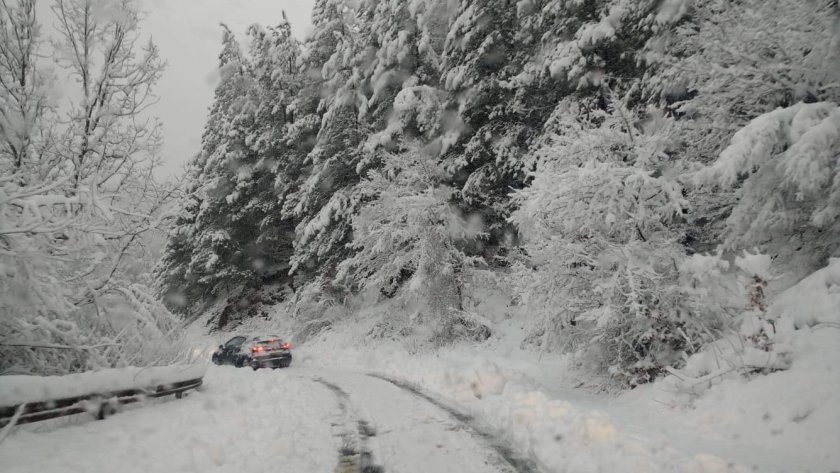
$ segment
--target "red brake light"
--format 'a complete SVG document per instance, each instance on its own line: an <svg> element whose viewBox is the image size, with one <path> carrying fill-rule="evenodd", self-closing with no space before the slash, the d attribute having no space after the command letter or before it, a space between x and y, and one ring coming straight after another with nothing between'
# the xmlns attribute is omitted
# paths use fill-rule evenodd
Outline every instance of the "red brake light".
<svg viewBox="0 0 840 473"><path fill-rule="evenodd" d="M252 352L260 352L264 350L264 347L262 346L254 346L256 347L252 347Z"/></svg>
<svg viewBox="0 0 840 473"><path fill-rule="evenodd" d="M289 342L286 342L282 344L281 348L287 350L288 350L292 347L291 346Z"/></svg>

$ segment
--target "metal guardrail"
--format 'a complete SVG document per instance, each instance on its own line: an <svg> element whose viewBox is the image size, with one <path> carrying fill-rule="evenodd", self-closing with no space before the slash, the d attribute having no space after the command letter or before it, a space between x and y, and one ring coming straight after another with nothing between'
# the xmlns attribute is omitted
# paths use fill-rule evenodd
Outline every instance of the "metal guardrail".
<svg viewBox="0 0 840 473"><path fill-rule="evenodd" d="M7 406L0 406L0 429L13 422L17 425L51 419L81 413L91 413L98 419L103 419L117 412L117 406L141 401L150 398L157 398L174 394L176 398L180 399L185 391L199 388L203 382L203 378L194 379L160 385L152 388L136 388L104 393L95 393L79 396Z"/></svg>

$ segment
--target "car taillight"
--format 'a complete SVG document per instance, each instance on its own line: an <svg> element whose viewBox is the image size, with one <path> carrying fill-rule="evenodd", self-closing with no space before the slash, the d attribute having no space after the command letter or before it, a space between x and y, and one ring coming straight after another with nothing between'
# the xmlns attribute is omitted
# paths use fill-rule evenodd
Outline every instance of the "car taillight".
<svg viewBox="0 0 840 473"><path fill-rule="evenodd" d="M281 348L287 350L289 350L291 347L290 343L286 342L282 344Z"/></svg>
<svg viewBox="0 0 840 473"><path fill-rule="evenodd" d="M264 347L262 346L255 346L257 347L252 347L252 352L255 353L264 351Z"/></svg>

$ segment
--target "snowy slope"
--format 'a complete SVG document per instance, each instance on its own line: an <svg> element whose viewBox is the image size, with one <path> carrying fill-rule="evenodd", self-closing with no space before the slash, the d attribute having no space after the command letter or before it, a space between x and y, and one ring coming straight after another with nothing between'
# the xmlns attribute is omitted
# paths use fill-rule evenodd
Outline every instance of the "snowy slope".
<svg viewBox="0 0 840 473"><path fill-rule="evenodd" d="M826 472L840 469L840 373L836 366L840 351L840 259L774 298L766 314L776 325L773 353L751 351L735 340L723 340L689 360L687 368L657 382L613 397L587 390L586 379L572 368L571 359L529 352L518 348L525 331L512 319L495 323L495 336L484 344L456 346L434 352L408 354L415 348L403 341L364 342L373 322L365 317L335 326L297 351L305 363L381 372L407 380L454 402L480 417L548 471L699 471ZM778 357L789 361L789 369L763 374L744 371L744 357Z"/></svg>
<svg viewBox="0 0 840 473"><path fill-rule="evenodd" d="M627 401L672 406L679 420L701 432L717 435L722 443L739 446L740 454L754 463L767 462L779 471L836 471L840 466L840 403L840 371L837 366L840 352L840 259L832 259L827 267L814 273L776 297L768 308L765 319L773 322L772 350L768 352L752 350L739 344L737 340L725 339L691 358L684 370L659 382L626 395ZM766 374L752 373L741 368L755 360L782 360L790 368ZM743 329L751 330L755 319L746 314Z"/></svg>
<svg viewBox="0 0 840 473"><path fill-rule="evenodd" d="M373 463L390 471L512 471L485 438L469 431L474 426L545 472L789 472L833 472L840 464L840 377L834 365L840 357L840 260L833 263L772 300L766 314L775 325L773 354L788 360L787 369L762 374L722 368L745 351L726 339L690 359L686 368L649 385L614 396L605 394L575 368L574 359L522 350L519 345L528 330L517 317L490 317L495 333L488 342L458 345L432 352L402 339L370 340L368 333L378 319L368 312L338 324L296 348L292 369L256 372L212 366L205 379L205 390L183 400L136 407L100 423L86 417L22 427L0 445L0 463L6 472L83 471L209 471L261 469L268 464L301 471L333 471L348 458L338 451L369 452ZM444 409L380 379L363 375L367 372L383 373L405 381L469 416L454 417ZM197 330L192 342L210 347L230 334L203 335ZM242 329L249 332L270 329L256 322ZM280 321L270 328L286 333Z"/></svg>
<svg viewBox="0 0 840 473"><path fill-rule="evenodd" d="M692 437L696 444L692 450L681 450L659 435L649 435L648 429L665 430L667 425L658 422L642 424L629 415L637 404L614 405L614 399L560 386L566 383L577 383L564 360L547 357L540 361L537 356L505 350L494 351L488 347L462 347L433 354L410 356L396 344L363 351L338 347L349 344L327 338L310 344L299 352L306 353L303 362L381 372L410 381L476 416L547 472L587 472L610 471L645 472L705 472L750 471L746 466L730 467L730 460L716 455L715 449L696 435ZM538 380L553 377L559 380L553 387Z"/></svg>

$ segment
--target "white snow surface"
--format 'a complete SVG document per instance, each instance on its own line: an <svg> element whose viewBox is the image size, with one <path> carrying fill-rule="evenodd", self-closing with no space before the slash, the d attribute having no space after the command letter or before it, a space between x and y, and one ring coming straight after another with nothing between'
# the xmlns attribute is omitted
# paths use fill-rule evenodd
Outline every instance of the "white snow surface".
<svg viewBox="0 0 840 473"><path fill-rule="evenodd" d="M336 464L338 441L333 435L321 409L335 404L331 393L295 376L293 371L256 371L214 366L207 374L203 389L180 400L167 400L129 406L125 410L102 421L94 421L86 414L21 427L0 445L0 468L4 473L67 472L126 472L295 471L303 472L330 471Z"/></svg>
<svg viewBox="0 0 840 473"><path fill-rule="evenodd" d="M329 366L361 367L407 380L449 401L482 421L487 427L546 472L726 472L751 472L748 466L735 462L721 453L714 443L691 431L690 427L677 425L667 418L670 409L644 410L638 404L569 387L580 383L573 376L566 360L547 357L542 360L501 346L489 351L486 347L460 348L431 354L409 356L398 346L379 346L375 350L362 352L347 348L352 343L337 343L333 351L326 348L330 338L303 348L305 363ZM686 441L677 446L672 437L676 432Z"/></svg>
<svg viewBox="0 0 840 473"><path fill-rule="evenodd" d="M791 369L747 380L738 375L709 382L713 385L704 395L687 398L674 388L674 377L615 396L596 392L577 376L570 359L532 354L504 345L504 339L497 345L455 348L422 355L410 355L398 344L356 349L351 338L332 335L298 349L304 363L380 372L415 383L482 420L492 430L548 472L777 472L832 472L840 466L840 377L831 363L840 358L840 340L827 329L813 335Z"/></svg>
<svg viewBox="0 0 840 473"><path fill-rule="evenodd" d="M226 366L210 368L203 388L181 400L168 400L134 405L100 422L83 415L20 427L0 445L0 464L4 473L82 472L164 472L281 471L315 472L352 471L339 468L342 447L372 452L374 462L387 472L424 473L431 471L454 471L466 473L507 472L499 455L492 446L440 408L383 380L352 372L293 366L287 369L254 371ZM364 421L374 434L363 441L359 430L359 421ZM339 388L340 396L323 381Z"/></svg>
<svg viewBox="0 0 840 473"><path fill-rule="evenodd" d="M784 472L840 472L840 369L840 259L832 259L828 265L772 299L766 317L776 322L772 353L737 345L740 341L726 338L691 358L683 371L617 396L600 393L575 367L575 359L530 352L519 347L525 331L515 317L495 320L493 337L485 343L408 355L417 348L399 340L359 344L371 328L366 317L337 326L299 348L297 357L305 363L385 373L414 383L472 413L548 472L718 472L739 471ZM762 357L788 360L785 369L763 374L736 369Z"/></svg>
<svg viewBox="0 0 840 473"><path fill-rule="evenodd" d="M515 315L486 314L495 331L492 339L480 344L466 344L428 352L402 340L369 340L366 336L377 319L368 312L338 324L294 349L293 367L273 372L212 366L205 378L205 388L181 401L151 402L98 422L83 416L20 427L0 445L0 463L4 472L205 471L265 469L265 464L300 471L337 471L338 451L357 420L368 420L378 433L367 442L376 462L388 471L506 471L490 447L443 410L384 381L363 374L375 371L410 382L471 416L487 431L536 464L541 472L771 472L832 472L840 470L840 375L835 364L840 356L840 259L771 300L766 316L775 321L774 355L790 359L786 369L763 374L723 369L740 351L727 339L692 357L685 368L654 383L615 396L602 393L576 368L574 359L533 352L519 348L526 329ZM319 380L327 381L347 393L344 401ZM228 336L216 334L208 347ZM287 334L280 325L269 331Z"/></svg>

